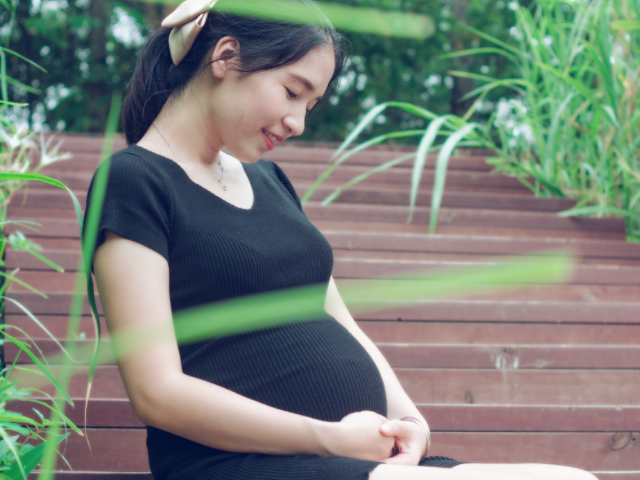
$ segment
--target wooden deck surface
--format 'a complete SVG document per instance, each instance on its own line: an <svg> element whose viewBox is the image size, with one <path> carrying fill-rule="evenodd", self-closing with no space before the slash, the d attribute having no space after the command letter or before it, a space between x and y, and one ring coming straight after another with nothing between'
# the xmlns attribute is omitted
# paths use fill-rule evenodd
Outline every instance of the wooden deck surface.
<svg viewBox="0 0 640 480"><path fill-rule="evenodd" d="M516 180L491 173L482 155L452 157L436 235L428 235L433 159L428 162L412 224L407 224L411 161L376 175L344 192L335 202L327 206L319 204L333 189L368 169L398 156L398 152L380 150L358 154L336 169L303 207L309 219L319 228L334 248L334 277L339 288L352 279L372 279L422 269L493 263L508 255L519 255L523 262L534 262L547 250L570 246L580 259L567 284L524 285L522 289L440 301L418 302L408 307L355 316L364 331L374 340L396 371L407 392L419 406L433 430L431 455L442 455L477 463L542 463L566 465L589 470L602 480L640 480L640 244L626 243L622 219L562 218L555 214L575 204L569 199L536 198ZM60 340L64 338L80 252L79 229L68 193L33 181L26 197L16 195L9 210L9 218L40 222L37 232L8 224L7 232L21 231L44 248L42 253L66 269L59 274L28 254L7 249L7 271L20 266L19 278L48 294L46 300L15 284L7 293L34 313ZM132 412L115 364L102 361L96 374L86 421L92 454L83 438L72 433L64 452L75 472L59 461L57 479L149 480L144 428ZM71 188L84 209L89 181L98 165L101 139L87 136L67 136L62 150L73 151L74 159L49 166L40 173L57 178ZM332 150L321 145L293 144L280 146L263 157L277 162L291 179L300 198L328 166ZM60 351L13 302L6 302L5 322L23 328L48 356ZM76 407L67 411L73 421L83 426L86 373L74 376L70 388ZM91 343L93 333L87 300L80 329ZM4 353L6 362L13 361L18 351L8 343ZM14 372L26 385L38 379L26 372ZM110 349L108 333L104 327L103 351ZM117 139L115 150L126 147L122 138Z"/></svg>

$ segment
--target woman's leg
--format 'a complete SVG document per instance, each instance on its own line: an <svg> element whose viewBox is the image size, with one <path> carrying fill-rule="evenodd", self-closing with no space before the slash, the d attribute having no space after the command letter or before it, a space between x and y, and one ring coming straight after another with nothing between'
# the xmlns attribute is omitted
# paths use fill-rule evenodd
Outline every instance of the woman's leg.
<svg viewBox="0 0 640 480"><path fill-rule="evenodd" d="M449 468L418 466L404 466L383 464L375 468L369 475L369 480L504 480L597 480L597 477L586 471L571 467L542 464L490 464L468 463Z"/></svg>
<svg viewBox="0 0 640 480"><path fill-rule="evenodd" d="M452 468L448 468L421 466L405 466L397 465L383 464L376 467L369 475L368 480L531 480L531 477L514 473L504 473L493 471L471 470L457 470Z"/></svg>
<svg viewBox="0 0 640 480"><path fill-rule="evenodd" d="M490 472L499 472L507 474L519 474L535 480L597 480L597 477L586 471L572 467L544 464L531 463L513 464L493 464L465 463L451 468L460 471L481 472L485 471Z"/></svg>

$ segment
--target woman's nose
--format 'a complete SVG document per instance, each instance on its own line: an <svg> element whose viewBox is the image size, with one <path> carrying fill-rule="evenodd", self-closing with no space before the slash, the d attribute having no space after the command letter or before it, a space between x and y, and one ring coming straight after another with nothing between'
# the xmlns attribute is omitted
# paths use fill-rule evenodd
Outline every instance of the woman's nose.
<svg viewBox="0 0 640 480"><path fill-rule="evenodd" d="M303 114L297 113L285 117L284 122L287 128L292 132L292 136L300 136L304 132L305 124L305 119L306 109Z"/></svg>

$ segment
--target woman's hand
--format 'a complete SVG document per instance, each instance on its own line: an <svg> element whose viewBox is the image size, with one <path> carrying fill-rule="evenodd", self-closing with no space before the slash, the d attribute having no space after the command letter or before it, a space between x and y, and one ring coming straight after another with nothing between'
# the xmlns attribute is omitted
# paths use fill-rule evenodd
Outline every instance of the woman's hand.
<svg viewBox="0 0 640 480"><path fill-rule="evenodd" d="M417 466L424 455L427 444L427 439L424 430L417 425L411 422L398 420L389 420L379 427L382 435L394 438L395 443L398 453L391 457L384 460L385 463L390 464Z"/></svg>
<svg viewBox="0 0 640 480"><path fill-rule="evenodd" d="M362 411L347 415L339 422L332 424L332 428L324 443L329 455L342 456L366 460L377 461L384 461L390 456L395 443L395 439L381 434L380 427L389 419L371 411Z"/></svg>

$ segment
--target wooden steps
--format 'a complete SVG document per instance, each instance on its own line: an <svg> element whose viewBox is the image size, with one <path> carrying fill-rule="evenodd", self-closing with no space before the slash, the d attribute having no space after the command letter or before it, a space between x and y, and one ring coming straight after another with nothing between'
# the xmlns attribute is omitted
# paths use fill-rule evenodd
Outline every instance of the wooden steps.
<svg viewBox="0 0 640 480"><path fill-rule="evenodd" d="M370 282L418 271L492 264L512 254L525 264L567 247L576 255L577 265L566 284L523 285L523 289L447 299L419 301L409 305L353 315L390 362L402 384L428 420L433 432L433 454L479 463L545 463L573 466L591 471L601 480L640 480L640 271L640 245L625 242L623 220L608 218L559 218L556 213L576 205L572 199L536 198L516 180L493 174L481 155L452 157L436 235L428 235L434 158L429 157L412 223L407 224L411 160L347 189L329 206L320 202L342 184L370 168L408 152L379 149L354 155L332 173L304 206L306 215L329 241L334 251L334 277L339 288L356 279ZM7 250L7 271L20 267L19 278L48 294L44 299L14 284L7 294L31 310L55 337L63 340L80 258L79 229L68 193L45 184L31 184L25 200L22 193L13 198L8 218L37 221L43 225L33 232L22 225L7 225L9 233L19 230L44 248L43 254L66 269L59 274L26 252ZM103 359L97 371L88 408L86 427L93 454L89 452L85 439L72 433L65 452L75 472L59 461L57 479L149 480L144 427L133 413L114 362ZM74 152L74 159L47 167L42 173L68 183L84 209L89 181L98 165L101 139L88 136L65 136L65 148ZM301 197L330 164L332 149L317 145L292 144L280 146L263 157L280 164ZM49 357L60 352L59 347L12 301L6 302L5 323L22 328ZM75 407L65 409L71 420L84 427L85 366L70 384ZM85 298L80 328L85 338L79 344L93 344L94 330ZM14 361L18 352L12 344L5 345L5 361ZM39 380L24 370L11 373L35 385ZM103 320L102 352L110 351L109 335ZM22 353L17 363L27 368L27 357ZM29 415L23 403L10 406ZM117 138L116 150L125 147L122 137Z"/></svg>

